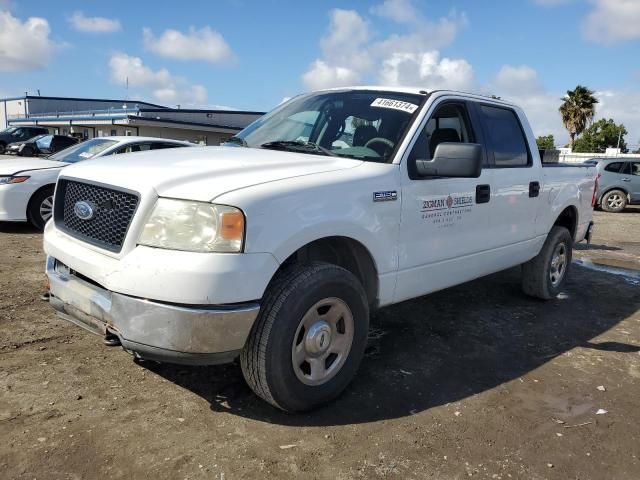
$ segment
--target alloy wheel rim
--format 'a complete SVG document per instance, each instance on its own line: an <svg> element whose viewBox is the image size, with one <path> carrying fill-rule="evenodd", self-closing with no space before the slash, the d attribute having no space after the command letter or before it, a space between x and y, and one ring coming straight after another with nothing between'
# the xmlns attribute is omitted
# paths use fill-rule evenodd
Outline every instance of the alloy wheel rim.
<svg viewBox="0 0 640 480"><path fill-rule="evenodd" d="M565 274L567 266L567 249L565 243L561 243L556 246L552 255L551 261L551 265L549 273L550 280L553 286L557 286L562 280Z"/></svg>
<svg viewBox="0 0 640 480"><path fill-rule="evenodd" d="M293 368L297 378L306 385L317 386L326 383L338 373L346 361L352 345L354 333L354 324L353 315L347 304L339 298L332 297L321 300L312 306L301 319L293 339L291 355Z"/></svg>
<svg viewBox="0 0 640 480"><path fill-rule="evenodd" d="M623 198L618 194L612 194L607 200L608 206L611 208L619 208L623 206Z"/></svg>
<svg viewBox="0 0 640 480"><path fill-rule="evenodd" d="M49 196L44 199L41 204L39 210L42 219L46 222L51 218L53 211L53 197Z"/></svg>

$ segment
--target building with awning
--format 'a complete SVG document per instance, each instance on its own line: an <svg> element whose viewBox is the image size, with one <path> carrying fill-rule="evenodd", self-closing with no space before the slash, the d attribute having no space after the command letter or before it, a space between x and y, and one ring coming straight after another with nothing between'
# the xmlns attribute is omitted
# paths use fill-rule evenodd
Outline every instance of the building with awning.
<svg viewBox="0 0 640 480"><path fill-rule="evenodd" d="M0 98L0 128L15 126L41 126L49 128L50 133L75 136L84 139L103 136L121 135L126 136L145 136L185 140L207 145L218 145L238 132L265 113L264 112L214 109L192 109L170 108L146 102L130 100L117 100L59 97L25 95L20 97Z"/></svg>

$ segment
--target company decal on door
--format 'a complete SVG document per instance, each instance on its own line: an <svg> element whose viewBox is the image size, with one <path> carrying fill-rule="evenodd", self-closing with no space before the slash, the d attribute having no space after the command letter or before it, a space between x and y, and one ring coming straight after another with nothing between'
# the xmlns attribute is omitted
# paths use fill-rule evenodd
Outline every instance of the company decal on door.
<svg viewBox="0 0 640 480"><path fill-rule="evenodd" d="M431 223L438 228L446 228L455 226L458 223L463 221L465 216L472 211L474 203L473 195L469 194L457 194L455 195L449 195L445 197L439 197L426 199L422 199L421 212L422 219Z"/></svg>

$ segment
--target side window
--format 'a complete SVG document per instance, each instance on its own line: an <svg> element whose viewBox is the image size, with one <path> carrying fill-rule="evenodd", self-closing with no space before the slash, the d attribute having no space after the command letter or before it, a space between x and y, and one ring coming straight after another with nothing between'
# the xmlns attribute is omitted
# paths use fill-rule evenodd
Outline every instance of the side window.
<svg viewBox="0 0 640 480"><path fill-rule="evenodd" d="M604 170L610 172L619 173L623 164L622 162L612 162L605 167Z"/></svg>
<svg viewBox="0 0 640 480"><path fill-rule="evenodd" d="M448 103L440 106L430 118L418 137L409 156L409 160L422 159L428 160L434 157L437 146L441 143L474 143L474 137L471 129L468 115L465 106L461 104Z"/></svg>
<svg viewBox="0 0 640 480"><path fill-rule="evenodd" d="M129 144L119 149L116 153L119 154L137 152L150 150L151 145L149 144Z"/></svg>
<svg viewBox="0 0 640 480"><path fill-rule="evenodd" d="M185 146L180 144L164 143L157 142L151 144L151 150L158 150L162 149L175 148L181 147Z"/></svg>
<svg viewBox="0 0 640 480"><path fill-rule="evenodd" d="M493 151L495 164L496 167L522 167L531 165L530 157L526 142L525 136L520 123L514 111L510 109L484 105L480 105L480 110L483 122L485 123L488 140L489 145Z"/></svg>
<svg viewBox="0 0 640 480"><path fill-rule="evenodd" d="M632 162L631 164L630 162L631 170L631 174L635 176L640 176L640 162Z"/></svg>

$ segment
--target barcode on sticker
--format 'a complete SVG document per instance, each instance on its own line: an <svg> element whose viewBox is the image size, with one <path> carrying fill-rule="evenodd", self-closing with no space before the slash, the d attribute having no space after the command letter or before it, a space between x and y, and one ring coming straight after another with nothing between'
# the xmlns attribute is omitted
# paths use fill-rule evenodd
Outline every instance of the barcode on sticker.
<svg viewBox="0 0 640 480"><path fill-rule="evenodd" d="M372 102L371 107L388 108L398 110L412 114L418 109L418 105L409 102L405 102L397 100L382 98L377 98Z"/></svg>

